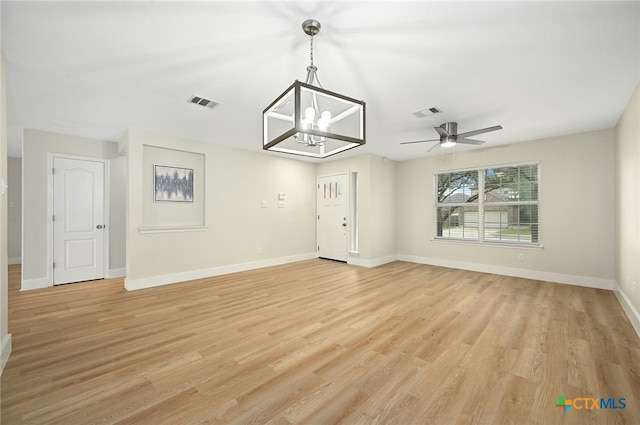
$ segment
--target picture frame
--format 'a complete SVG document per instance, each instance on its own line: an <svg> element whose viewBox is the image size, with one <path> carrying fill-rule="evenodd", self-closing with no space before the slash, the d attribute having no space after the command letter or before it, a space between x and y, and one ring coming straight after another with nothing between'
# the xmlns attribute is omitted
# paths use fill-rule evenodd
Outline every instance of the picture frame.
<svg viewBox="0 0 640 425"><path fill-rule="evenodd" d="M160 164L154 164L154 202L194 202L194 170L190 168L179 167Z"/></svg>

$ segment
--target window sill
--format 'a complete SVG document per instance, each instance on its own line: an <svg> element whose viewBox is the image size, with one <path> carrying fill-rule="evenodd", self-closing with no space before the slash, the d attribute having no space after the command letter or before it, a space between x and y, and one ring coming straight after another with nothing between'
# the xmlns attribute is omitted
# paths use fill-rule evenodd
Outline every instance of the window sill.
<svg viewBox="0 0 640 425"><path fill-rule="evenodd" d="M540 250L544 248L543 244L540 243L536 244L511 242L489 241L484 241L464 239L444 238L431 238L431 242L450 244L472 245L481 246L491 246L522 249Z"/></svg>

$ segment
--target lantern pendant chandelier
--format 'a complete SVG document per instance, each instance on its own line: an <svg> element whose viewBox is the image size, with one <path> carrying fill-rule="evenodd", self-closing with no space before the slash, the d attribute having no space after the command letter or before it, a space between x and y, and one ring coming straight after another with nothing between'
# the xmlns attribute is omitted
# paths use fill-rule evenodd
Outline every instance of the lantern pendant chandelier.
<svg viewBox="0 0 640 425"><path fill-rule="evenodd" d="M307 75L304 83L297 80L269 105L263 112L263 150L299 155L316 158L324 158L347 150L365 144L365 102L323 89L318 77L317 68L314 64L313 47L314 36L319 33L321 26L317 20L309 19L302 23L302 30L310 37L310 64L307 68Z"/></svg>

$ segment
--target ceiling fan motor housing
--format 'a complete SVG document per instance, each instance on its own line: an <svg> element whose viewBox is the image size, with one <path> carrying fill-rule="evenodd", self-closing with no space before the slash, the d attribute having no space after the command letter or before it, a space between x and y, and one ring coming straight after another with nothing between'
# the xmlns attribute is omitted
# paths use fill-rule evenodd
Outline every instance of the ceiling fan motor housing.
<svg viewBox="0 0 640 425"><path fill-rule="evenodd" d="M446 122L439 127L443 128L446 131L449 136L453 136L453 137L457 136L457 123L455 122Z"/></svg>

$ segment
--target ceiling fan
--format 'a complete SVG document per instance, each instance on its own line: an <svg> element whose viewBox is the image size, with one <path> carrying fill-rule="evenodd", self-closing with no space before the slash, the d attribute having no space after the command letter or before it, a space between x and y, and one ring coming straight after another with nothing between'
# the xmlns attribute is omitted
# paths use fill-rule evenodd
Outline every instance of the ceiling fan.
<svg viewBox="0 0 640 425"><path fill-rule="evenodd" d="M445 148L452 147L458 143L475 145L479 145L486 142L467 138L477 135L502 129L503 127L499 125L494 126L458 134L457 131L457 122L446 122L435 128L439 135L439 139L422 140L418 141L403 142L400 144L408 144L438 141L439 143L431 147L427 152L438 146Z"/></svg>

